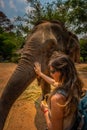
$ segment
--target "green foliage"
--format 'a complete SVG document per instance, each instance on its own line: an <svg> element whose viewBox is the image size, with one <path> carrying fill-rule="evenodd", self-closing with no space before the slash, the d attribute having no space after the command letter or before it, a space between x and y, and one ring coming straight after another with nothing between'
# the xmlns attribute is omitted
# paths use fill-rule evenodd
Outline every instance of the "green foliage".
<svg viewBox="0 0 87 130"><path fill-rule="evenodd" d="M67 10L67 15L66 13L67 17L67 23L71 24L72 27L73 25L72 31L73 29L75 33L76 32L78 34L82 33L82 32L86 33L87 31L87 0L66 0L65 5L65 6Z"/></svg>
<svg viewBox="0 0 87 130"><path fill-rule="evenodd" d="M66 26L74 32L78 34L85 33L87 32L87 0L68 0L60 1L62 0L57 0L54 2L49 3L45 3L44 5L41 4L41 0L27 0L33 9L32 11L24 15L26 16L20 19L22 21L24 20L26 23L27 25L31 24L29 25L31 26L26 26L28 30L30 30L32 26L31 25L35 25L36 22L42 20L59 20L65 23Z"/></svg>
<svg viewBox="0 0 87 130"><path fill-rule="evenodd" d="M80 42L80 49L82 60L83 62L87 62L87 39L81 39Z"/></svg>
<svg viewBox="0 0 87 130"><path fill-rule="evenodd" d="M13 53L10 59L11 62L18 63L18 61L20 58L20 54L14 53Z"/></svg>
<svg viewBox="0 0 87 130"><path fill-rule="evenodd" d="M14 27L10 20L11 19L8 19L6 15L1 11L0 12L0 27L2 27L4 31L11 31L13 28Z"/></svg>
<svg viewBox="0 0 87 130"><path fill-rule="evenodd" d="M4 62L9 61L13 61L17 62L18 58L19 58L19 54L16 52L23 46L24 42L24 39L21 33L17 32L17 34L15 30L15 32L12 32L13 26L11 23L11 22L4 13L0 11L0 26L1 24L0 29L0 61L6 61Z"/></svg>
<svg viewBox="0 0 87 130"><path fill-rule="evenodd" d="M31 18L34 22L35 24L37 21L44 20L59 20L63 22L67 21L64 19L66 19L66 15L64 14L66 14L66 10L64 6L64 2L63 2L59 0L56 2L46 3L45 6L42 6L42 5L39 0L38 1L37 3L36 0L33 6L35 10L33 12L33 19L31 16Z"/></svg>
<svg viewBox="0 0 87 130"><path fill-rule="evenodd" d="M63 22L66 22L66 15L67 11L65 7L64 6L64 2L60 1L62 0L57 0L57 2L45 3L45 5L42 5L40 1L41 0L35 0L31 1L28 1L31 3L32 11L28 13L24 14L26 15L22 17L18 16L16 20L17 23L19 20L20 24L18 26L18 30L23 31L25 33L29 32L36 23L41 21L42 20L59 20ZM26 24L26 26L23 25L23 22L27 23Z"/></svg>
<svg viewBox="0 0 87 130"><path fill-rule="evenodd" d="M12 54L15 54L18 49L20 49L23 43L23 38L22 37L18 37L14 35L16 34L9 32L11 33L4 32L2 33L0 33L0 56L1 58L0 59L4 61L7 60L8 61L12 59L10 58L14 55Z"/></svg>
<svg viewBox="0 0 87 130"><path fill-rule="evenodd" d="M80 62L84 62L83 57L80 56Z"/></svg>

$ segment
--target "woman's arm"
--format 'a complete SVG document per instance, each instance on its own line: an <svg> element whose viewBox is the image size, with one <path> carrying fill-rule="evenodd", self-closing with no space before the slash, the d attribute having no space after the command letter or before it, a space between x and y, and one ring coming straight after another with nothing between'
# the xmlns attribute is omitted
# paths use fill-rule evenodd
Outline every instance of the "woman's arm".
<svg viewBox="0 0 87 130"><path fill-rule="evenodd" d="M49 112L48 110L45 114L44 112L44 115L46 122L48 130L51 130L52 126L51 125L51 121L49 117Z"/></svg>
<svg viewBox="0 0 87 130"><path fill-rule="evenodd" d="M48 111L44 104L41 104L41 107L45 117L48 128L48 130L63 130L63 126L64 112L64 107L59 106L59 104L62 105L64 105L66 101L65 97L63 95L59 94L56 94L52 96L51 101L51 109L49 110L48 108ZM49 119L49 114L50 114L50 118ZM50 113L49 112L50 110Z"/></svg>
<svg viewBox="0 0 87 130"><path fill-rule="evenodd" d="M57 81L56 83L55 80L41 72L40 77L42 78L48 83L54 86L55 87L59 86L58 85Z"/></svg>
<svg viewBox="0 0 87 130"><path fill-rule="evenodd" d="M41 72L41 65L37 62L36 61L34 69L36 73L36 75L37 73L39 77L40 76L42 78L48 83L56 87L59 85L57 84L59 83L55 82L55 80Z"/></svg>
<svg viewBox="0 0 87 130"><path fill-rule="evenodd" d="M48 129L49 130L51 130L51 121L49 117L50 109L49 111L48 105L47 105L43 103L45 102L41 101L41 109L44 115Z"/></svg>

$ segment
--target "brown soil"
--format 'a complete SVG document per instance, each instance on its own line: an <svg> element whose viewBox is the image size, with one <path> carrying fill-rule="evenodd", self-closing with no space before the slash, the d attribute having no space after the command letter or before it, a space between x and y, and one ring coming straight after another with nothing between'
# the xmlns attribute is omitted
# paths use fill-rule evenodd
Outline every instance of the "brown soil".
<svg viewBox="0 0 87 130"><path fill-rule="evenodd" d="M37 82L35 80L31 85L27 87L27 88L20 97L16 100L11 109L8 117L5 124L4 130L44 130L46 129L46 125L43 115L43 113L41 112L39 104L41 99L41 91L40 87L37 86ZM12 73L16 67L17 66L16 64L8 63L0 63L0 94L2 93L6 84ZM77 69L80 76L84 83L85 87L87 86L86 84L87 74L87 64L76 64Z"/></svg>

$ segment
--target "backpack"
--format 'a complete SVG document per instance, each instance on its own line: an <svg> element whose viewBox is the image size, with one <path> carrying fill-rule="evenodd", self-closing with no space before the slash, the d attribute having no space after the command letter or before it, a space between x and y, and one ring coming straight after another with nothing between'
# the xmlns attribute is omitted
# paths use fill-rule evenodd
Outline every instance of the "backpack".
<svg viewBox="0 0 87 130"><path fill-rule="evenodd" d="M81 99L78 106L77 115L76 120L72 129L70 130L87 130L87 91L85 94Z"/></svg>

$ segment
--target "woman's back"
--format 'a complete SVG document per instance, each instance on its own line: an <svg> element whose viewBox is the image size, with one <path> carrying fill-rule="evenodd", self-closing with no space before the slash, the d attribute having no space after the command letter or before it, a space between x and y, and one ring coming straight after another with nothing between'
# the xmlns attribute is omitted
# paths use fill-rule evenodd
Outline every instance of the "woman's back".
<svg viewBox="0 0 87 130"><path fill-rule="evenodd" d="M77 106L76 105L74 97L67 105L67 102L64 106L60 106L60 107L64 107L64 117L63 126L63 130L70 130L72 127L75 121L76 117ZM61 94L61 95L65 96L66 100L67 98L67 94L64 89L59 89L58 91L57 89L57 94Z"/></svg>

